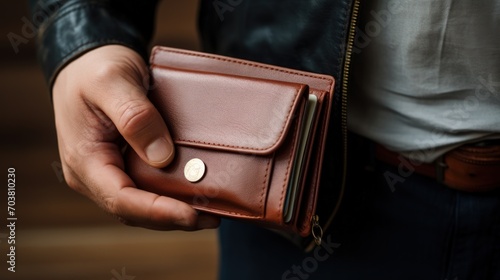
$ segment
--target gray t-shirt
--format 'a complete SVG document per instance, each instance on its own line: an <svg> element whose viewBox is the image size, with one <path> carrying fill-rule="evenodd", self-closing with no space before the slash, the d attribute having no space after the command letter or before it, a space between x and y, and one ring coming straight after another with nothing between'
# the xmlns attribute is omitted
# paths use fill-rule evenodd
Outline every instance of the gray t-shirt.
<svg viewBox="0 0 500 280"><path fill-rule="evenodd" d="M441 154L463 143L490 138L500 138L500 0L372 0L367 8L368 19L364 26L360 26L355 51L356 55L351 78L351 90L348 101L348 126L350 130L373 140L407 156L425 161L431 161Z"/></svg>

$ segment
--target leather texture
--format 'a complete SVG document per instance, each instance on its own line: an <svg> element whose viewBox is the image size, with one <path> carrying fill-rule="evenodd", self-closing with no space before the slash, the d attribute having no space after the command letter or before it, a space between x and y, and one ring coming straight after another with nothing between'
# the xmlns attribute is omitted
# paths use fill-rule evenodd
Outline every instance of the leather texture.
<svg viewBox="0 0 500 280"><path fill-rule="evenodd" d="M453 188L460 190L472 192L478 192L489 191L500 188L500 145L489 146L481 147L469 145L464 145L447 153L444 158L444 162L447 167L444 173L444 183Z"/></svg>
<svg viewBox="0 0 500 280"><path fill-rule="evenodd" d="M139 1L95 0L88 1L80 0L29 0L33 21L37 26L38 30L36 39L37 53L47 84L51 87L58 72L67 64L86 52L101 46L112 44L120 44L135 50L147 61L148 54L148 44L152 36L155 18L155 8L158 1L146 0Z"/></svg>
<svg viewBox="0 0 500 280"><path fill-rule="evenodd" d="M429 177L433 179L437 179L450 188L467 192L486 192L500 188L500 145L481 146L471 145L464 145L450 151L443 155L441 159L432 163L415 163L399 154L391 151L377 144L375 151L376 156L379 160L402 169L406 172L412 172Z"/></svg>
<svg viewBox="0 0 500 280"><path fill-rule="evenodd" d="M158 109L170 130L176 149L175 159L167 168L159 169L148 166L130 149L127 154L127 172L139 187L149 191L181 200L200 210L227 217L252 221L261 225L297 233L303 236L309 235L312 216L315 212L324 149L326 145L326 133L335 83L333 77L305 72L221 56L156 46L151 57L151 71L153 87L148 96ZM284 222L284 207L294 159L297 153L299 129L302 125L307 97L310 92L318 97L317 117L313 121L313 137L306 147L306 167L299 186L298 197L292 221ZM193 158L201 159L207 168L202 180L192 183L185 178L184 166Z"/></svg>
<svg viewBox="0 0 500 280"><path fill-rule="evenodd" d="M203 51L323 74L332 75L335 79L335 92L340 93L341 86L348 81L343 76L343 68L346 58L347 35L354 0L318 0L313 2L300 0L279 1L273 0L253 0L251 1L218 1L229 5L227 10L216 9L213 1L199 1L199 16L198 23ZM151 37L155 15L156 1L80 0L29 0L33 17L42 18L34 21L39 27L36 41L38 56L49 88L57 74L66 64L88 51L103 45L112 44L121 44L131 47L147 58L148 43ZM331 215L332 205L339 201L345 168L344 146L341 114L345 113L348 94L335 94L332 102L334 108L328 121L329 133L327 137L328 144L324 152L324 161L321 174L321 192L318 196L317 212L322 226L326 231L325 223ZM296 239L304 247L309 245L310 239Z"/></svg>

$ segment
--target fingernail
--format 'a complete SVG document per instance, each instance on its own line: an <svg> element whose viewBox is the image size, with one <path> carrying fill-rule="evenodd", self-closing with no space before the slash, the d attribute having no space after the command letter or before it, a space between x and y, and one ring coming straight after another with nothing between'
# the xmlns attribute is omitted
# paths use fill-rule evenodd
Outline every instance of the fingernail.
<svg viewBox="0 0 500 280"><path fill-rule="evenodd" d="M169 158L172 152L170 146L167 141L163 138L158 138L158 139L151 143L145 150L146 156L150 162L156 163L160 163L163 162Z"/></svg>

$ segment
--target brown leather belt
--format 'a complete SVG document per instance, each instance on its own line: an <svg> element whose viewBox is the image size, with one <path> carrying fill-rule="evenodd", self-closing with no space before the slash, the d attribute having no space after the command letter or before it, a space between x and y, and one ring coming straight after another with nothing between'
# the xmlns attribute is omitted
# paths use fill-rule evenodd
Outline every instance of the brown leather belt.
<svg viewBox="0 0 500 280"><path fill-rule="evenodd" d="M398 153L389 150L378 144L375 145L375 155L377 159L398 168L399 172L409 176L408 174L415 173L435 179L440 182L451 188L463 191L472 192L484 192L494 190L500 188L500 144L488 142L480 142L488 144L477 144L461 146L445 154L437 160L431 163L424 163L411 160Z"/></svg>

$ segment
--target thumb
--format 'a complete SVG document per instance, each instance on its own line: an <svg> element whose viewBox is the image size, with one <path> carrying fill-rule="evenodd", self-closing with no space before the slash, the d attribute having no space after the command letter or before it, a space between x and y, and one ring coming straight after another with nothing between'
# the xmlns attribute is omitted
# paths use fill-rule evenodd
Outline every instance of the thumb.
<svg viewBox="0 0 500 280"><path fill-rule="evenodd" d="M152 166L161 168L166 166L174 159L174 145L167 127L160 114L146 96L146 90L140 86L123 79L121 83L115 83L111 93L107 92L104 98L99 99L100 107L115 125L120 133L139 156L147 163Z"/></svg>

